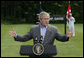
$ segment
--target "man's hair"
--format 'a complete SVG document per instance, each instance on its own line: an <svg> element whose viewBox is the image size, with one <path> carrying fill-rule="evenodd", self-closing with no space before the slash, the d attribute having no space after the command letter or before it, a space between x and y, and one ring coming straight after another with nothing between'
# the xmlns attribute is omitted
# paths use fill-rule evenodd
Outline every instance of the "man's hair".
<svg viewBox="0 0 84 58"><path fill-rule="evenodd" d="M39 20L42 19L44 13L45 14L48 16L49 16L50 19L50 17L49 13L48 13L44 11L42 11L39 15Z"/></svg>

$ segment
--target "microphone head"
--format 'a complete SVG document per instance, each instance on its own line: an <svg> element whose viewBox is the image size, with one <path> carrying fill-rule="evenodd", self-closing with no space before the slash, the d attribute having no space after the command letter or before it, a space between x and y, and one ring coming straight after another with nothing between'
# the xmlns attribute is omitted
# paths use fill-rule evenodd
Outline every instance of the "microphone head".
<svg viewBox="0 0 84 58"><path fill-rule="evenodd" d="M37 35L35 39L36 41L37 39Z"/></svg>
<svg viewBox="0 0 84 58"><path fill-rule="evenodd" d="M43 36L41 36L40 38L42 41L43 37Z"/></svg>

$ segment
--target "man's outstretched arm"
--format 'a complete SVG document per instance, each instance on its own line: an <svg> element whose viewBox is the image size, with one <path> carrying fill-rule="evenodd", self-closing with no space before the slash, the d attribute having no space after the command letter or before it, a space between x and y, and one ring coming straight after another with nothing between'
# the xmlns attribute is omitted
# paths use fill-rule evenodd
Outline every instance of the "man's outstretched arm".
<svg viewBox="0 0 84 58"><path fill-rule="evenodd" d="M21 41L22 42L27 41L31 39L32 39L32 31L30 30L26 35L22 36L16 34L16 31L12 30L14 31L10 31L9 34L9 35L15 38L13 39L16 41Z"/></svg>
<svg viewBox="0 0 84 58"><path fill-rule="evenodd" d="M69 37L73 36L72 35L72 33L71 32L67 32L67 34L65 35L61 35L56 29L55 38L58 40L64 42L69 40Z"/></svg>

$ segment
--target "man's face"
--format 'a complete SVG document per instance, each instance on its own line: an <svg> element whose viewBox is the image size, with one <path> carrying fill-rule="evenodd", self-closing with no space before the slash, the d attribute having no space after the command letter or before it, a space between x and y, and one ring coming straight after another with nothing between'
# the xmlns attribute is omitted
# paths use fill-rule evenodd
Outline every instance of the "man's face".
<svg viewBox="0 0 84 58"><path fill-rule="evenodd" d="M49 16L45 14L44 13L41 20L40 18L40 21L43 26L47 26L49 23Z"/></svg>

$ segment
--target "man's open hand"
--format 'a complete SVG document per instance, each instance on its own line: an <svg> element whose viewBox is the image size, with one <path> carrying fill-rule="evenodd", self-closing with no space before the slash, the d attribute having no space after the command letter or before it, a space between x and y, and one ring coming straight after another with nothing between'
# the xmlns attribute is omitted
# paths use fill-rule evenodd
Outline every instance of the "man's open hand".
<svg viewBox="0 0 84 58"><path fill-rule="evenodd" d="M9 31L9 36L15 37L16 35L16 31L14 29L11 31Z"/></svg>
<svg viewBox="0 0 84 58"><path fill-rule="evenodd" d="M69 31L68 31L66 35L69 37L73 37L72 36L73 33Z"/></svg>

